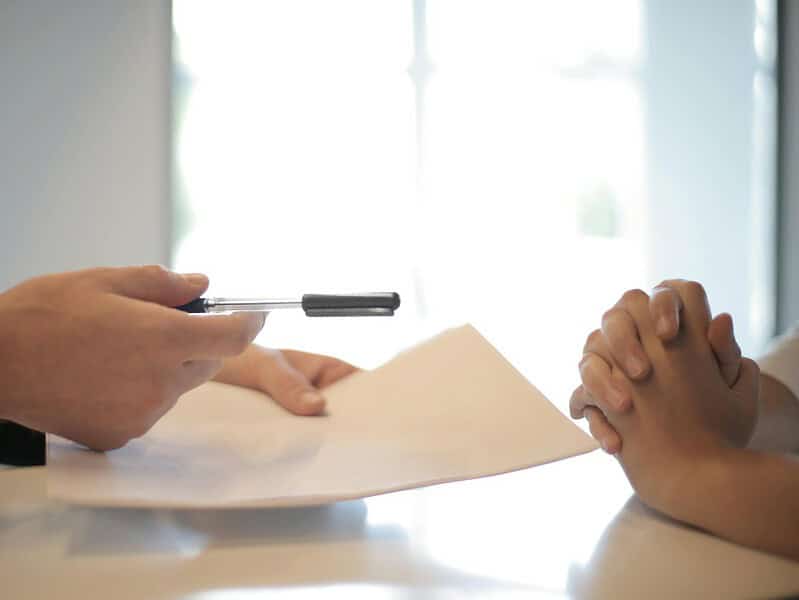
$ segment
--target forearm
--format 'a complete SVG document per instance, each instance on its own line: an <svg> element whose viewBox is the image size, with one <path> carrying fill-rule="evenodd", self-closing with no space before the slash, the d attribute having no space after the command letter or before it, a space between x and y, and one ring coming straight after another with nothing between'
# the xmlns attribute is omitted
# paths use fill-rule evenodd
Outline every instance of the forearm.
<svg viewBox="0 0 799 600"><path fill-rule="evenodd" d="M783 384L769 375L761 374L760 379L760 404L758 420L749 447L758 450L781 453L799 453L799 399Z"/></svg>
<svg viewBox="0 0 799 600"><path fill-rule="evenodd" d="M698 463L681 487L679 496L675 497L671 506L657 507L678 519L706 530L718 536L740 544L799 560L799 460L792 456L759 452L751 450L728 450L720 457Z"/></svg>

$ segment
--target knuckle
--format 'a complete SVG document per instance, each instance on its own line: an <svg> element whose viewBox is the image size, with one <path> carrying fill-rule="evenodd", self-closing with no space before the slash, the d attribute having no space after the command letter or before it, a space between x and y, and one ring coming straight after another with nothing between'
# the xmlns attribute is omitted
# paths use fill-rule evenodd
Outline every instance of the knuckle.
<svg viewBox="0 0 799 600"><path fill-rule="evenodd" d="M115 269L108 267L104 267L94 267L84 270L81 274L90 278L106 278L112 275L115 271Z"/></svg>
<svg viewBox="0 0 799 600"><path fill-rule="evenodd" d="M583 351L587 353L591 351L591 349L596 348L600 345L603 335L602 331L599 329L595 329L587 336ZM583 361L584 359L587 357L583 357Z"/></svg>
<svg viewBox="0 0 799 600"><path fill-rule="evenodd" d="M682 289L683 293L693 298L703 298L707 295L704 288L699 282L693 281L687 281L682 284Z"/></svg>
<svg viewBox="0 0 799 600"><path fill-rule="evenodd" d="M746 365L750 369L751 369L755 379L759 378L761 370L758 364L753 360L749 358L742 358L742 363Z"/></svg>
<svg viewBox="0 0 799 600"><path fill-rule="evenodd" d="M592 436L597 437L602 431L602 422L603 416L597 407L586 407L584 411L585 417L589 425Z"/></svg>
<svg viewBox="0 0 799 600"><path fill-rule="evenodd" d="M102 289L107 288L113 280L116 270L110 267L96 267L77 272L69 276L62 276L61 283L63 283L66 289L73 289L85 293L87 290L100 288Z"/></svg>
<svg viewBox="0 0 799 600"><path fill-rule="evenodd" d="M164 266L156 264L152 264L150 265L146 265L142 267L142 271L146 277L158 282L165 282L171 277L171 273Z"/></svg>
<svg viewBox="0 0 799 600"><path fill-rule="evenodd" d="M161 265L144 265L143 269L145 273L151 277L155 278L162 277L169 277L169 272L165 266Z"/></svg>
<svg viewBox="0 0 799 600"><path fill-rule="evenodd" d="M622 295L621 302L624 305L629 305L633 306L637 304L648 303L650 297L642 290L638 288L628 290Z"/></svg>
<svg viewBox="0 0 799 600"><path fill-rule="evenodd" d="M618 307L612 307L604 312L601 319L603 328L607 326L608 323L621 317L624 311Z"/></svg>
<svg viewBox="0 0 799 600"><path fill-rule="evenodd" d="M586 353L581 359L578 364L578 368L584 380L587 372L591 370L594 359L594 355L591 353Z"/></svg>
<svg viewBox="0 0 799 600"><path fill-rule="evenodd" d="M679 278L663 279L654 289L669 290L673 290L681 285L685 280Z"/></svg>
<svg viewBox="0 0 799 600"><path fill-rule="evenodd" d="M602 388L603 374L598 363L596 355L587 355L581 362L579 368L580 377L586 393L594 397L596 392Z"/></svg>
<svg viewBox="0 0 799 600"><path fill-rule="evenodd" d="M573 392L569 402L570 413L573 419L581 418L583 415L583 410L586 406L586 402L584 396L584 389L582 385L580 385Z"/></svg>

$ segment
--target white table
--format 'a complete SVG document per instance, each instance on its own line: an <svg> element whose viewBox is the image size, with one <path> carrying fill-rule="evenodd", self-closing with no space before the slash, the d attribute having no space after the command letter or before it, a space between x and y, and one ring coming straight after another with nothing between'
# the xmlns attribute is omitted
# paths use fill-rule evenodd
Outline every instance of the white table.
<svg viewBox="0 0 799 600"><path fill-rule="evenodd" d="M598 452L513 474L320 507L296 509L193 511L74 508L46 499L46 468L0 470L0 597L11 599L44 598L75 599L164 599L241 600L260 597L375 599L440 598L766 598L799 593L799 564L730 544L655 515L630 496L630 489L614 460Z"/></svg>

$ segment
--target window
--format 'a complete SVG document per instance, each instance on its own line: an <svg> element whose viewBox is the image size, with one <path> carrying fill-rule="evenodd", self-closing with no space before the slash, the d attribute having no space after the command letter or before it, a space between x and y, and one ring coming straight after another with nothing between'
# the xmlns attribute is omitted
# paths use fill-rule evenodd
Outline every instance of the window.
<svg viewBox="0 0 799 600"><path fill-rule="evenodd" d="M376 366L404 347L447 326L470 321L562 409L577 381L576 366L584 338L625 288L649 288L665 277L684 276L706 282L714 309L732 311L744 351L756 353L773 328L774 126L775 9L772 1L698 2L467 0L366 0L220 1L176 0L174 7L176 128L175 267L210 273L213 294L290 296L308 292L398 290L404 302L394 319L311 319L287 312L271 315L259 342L338 355L364 367Z"/></svg>

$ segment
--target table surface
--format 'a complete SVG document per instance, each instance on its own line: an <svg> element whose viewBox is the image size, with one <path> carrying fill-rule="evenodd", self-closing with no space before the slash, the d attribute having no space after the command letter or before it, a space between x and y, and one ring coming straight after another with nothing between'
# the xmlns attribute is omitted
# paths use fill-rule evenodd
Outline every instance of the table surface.
<svg viewBox="0 0 799 600"><path fill-rule="evenodd" d="M0 480L0 596L10 598L75 598L237 600L262 597L375 599L440 598L770 598L799 593L799 564L740 547L671 521L647 509L634 497L615 460L597 451L587 455L515 473L319 507L284 509L194 510L99 509L64 505L46 498L46 467L1 470Z"/></svg>

